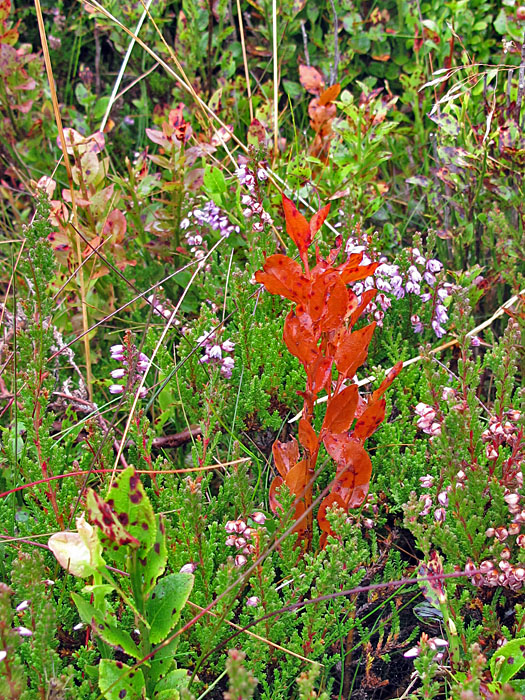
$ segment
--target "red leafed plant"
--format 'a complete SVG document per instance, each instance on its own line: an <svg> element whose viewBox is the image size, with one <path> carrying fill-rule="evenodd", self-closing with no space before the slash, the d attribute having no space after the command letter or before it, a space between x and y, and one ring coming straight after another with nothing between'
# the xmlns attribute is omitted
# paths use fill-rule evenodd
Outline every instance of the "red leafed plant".
<svg viewBox="0 0 525 700"><path fill-rule="evenodd" d="M379 263L361 265L363 253L349 255L344 263L336 263L342 244L340 236L326 260L321 258L317 244L315 248L316 265L310 270L308 251L328 214L331 205L324 206L308 222L289 199L283 196L283 202L287 231L297 246L302 264L284 255L276 254L268 257L262 270L256 272L256 280L264 285L268 292L290 299L296 305L285 318L283 338L288 349L302 364L306 373L306 388L299 393L304 399L302 416L299 422L298 437L302 450L295 438L283 443L276 440L273 446L273 456L278 473L270 487L270 506L275 513L280 507L277 490L284 483L296 497L295 508L296 530L306 546L311 543L313 524L313 481L321 443L336 463L336 474L328 494L321 502L317 518L323 532L322 544L331 531L325 513L334 504L346 510L360 506L367 496L372 467L370 458L363 446L365 441L378 427L385 417L385 400L381 397L401 370L402 363L397 364L378 388L366 400L359 394L357 385L352 382L358 368L366 361L369 347L375 328L375 322L354 331L354 326L375 294L375 290L364 291L360 301L347 284L363 279L372 274ZM315 403L322 391L327 393L327 408L319 435L312 426Z"/></svg>

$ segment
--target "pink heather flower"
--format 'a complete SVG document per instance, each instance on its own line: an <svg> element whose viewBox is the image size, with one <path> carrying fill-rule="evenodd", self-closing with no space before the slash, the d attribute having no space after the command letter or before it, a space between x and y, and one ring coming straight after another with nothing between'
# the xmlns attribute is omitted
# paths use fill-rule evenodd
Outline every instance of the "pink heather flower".
<svg viewBox="0 0 525 700"><path fill-rule="evenodd" d="M28 600L24 600L15 608L16 612L21 612L27 609L30 605L30 601Z"/></svg>
<svg viewBox="0 0 525 700"><path fill-rule="evenodd" d="M213 359L222 359L222 350L220 345L213 345L212 347L208 349L207 353L210 358Z"/></svg>
<svg viewBox="0 0 525 700"><path fill-rule="evenodd" d="M438 501L441 506L447 507L449 502L448 495L446 491L443 491L439 493L437 497Z"/></svg>
<svg viewBox="0 0 525 700"><path fill-rule="evenodd" d="M267 518L265 514L261 512L255 512L249 517L256 523L262 525L264 524Z"/></svg>
<svg viewBox="0 0 525 700"><path fill-rule="evenodd" d="M408 269L407 273L410 281L417 284L417 283L421 282L422 278L422 277L419 271L416 266L412 265L408 268Z"/></svg>
<svg viewBox="0 0 525 700"><path fill-rule="evenodd" d="M260 599L256 596L250 596L246 601L246 605L250 607L257 607L260 603Z"/></svg>
<svg viewBox="0 0 525 700"><path fill-rule="evenodd" d="M471 343L470 343L472 347L479 347L481 343L480 338L476 336L473 336L471 339Z"/></svg>
<svg viewBox="0 0 525 700"><path fill-rule="evenodd" d="M427 303L432 297L432 295L428 292L421 294L420 297L423 303Z"/></svg>
<svg viewBox="0 0 525 700"><path fill-rule="evenodd" d="M124 389L124 386L115 384L109 386L109 391L110 393L115 395L123 393Z"/></svg>
<svg viewBox="0 0 525 700"><path fill-rule="evenodd" d="M225 543L226 546L235 546L237 539L236 535L232 535L234 534L230 535L226 538Z"/></svg>
<svg viewBox="0 0 525 700"><path fill-rule="evenodd" d="M424 328L423 324L420 319L419 315L415 314L411 316L411 322L413 329L414 332L419 334L423 332Z"/></svg>
<svg viewBox="0 0 525 700"><path fill-rule="evenodd" d="M403 655L406 658L414 658L419 656L420 654L420 650L418 646L414 647L413 647L405 652Z"/></svg>
<svg viewBox="0 0 525 700"><path fill-rule="evenodd" d="M443 265L439 260L435 259L431 259L427 261L426 266L427 270L432 273L438 273L443 269Z"/></svg>
<svg viewBox="0 0 525 700"><path fill-rule="evenodd" d="M423 503L423 508L419 513L419 515L424 516L429 514L432 506L432 498L427 494L425 494L420 496L419 500Z"/></svg>
<svg viewBox="0 0 525 700"><path fill-rule="evenodd" d="M426 488L430 488L433 486L434 478L432 475L428 474L419 478L422 487Z"/></svg>
<svg viewBox="0 0 525 700"><path fill-rule="evenodd" d="M260 182L261 181L266 181L268 178L268 174L265 169L261 168L257 171L257 176Z"/></svg>
<svg viewBox="0 0 525 700"><path fill-rule="evenodd" d="M235 343L228 339L222 343L222 349L226 352L233 352L233 351L235 347Z"/></svg>
<svg viewBox="0 0 525 700"><path fill-rule="evenodd" d="M244 566L247 562L247 557L242 554L240 554L235 557L235 565L236 567L240 567Z"/></svg>
<svg viewBox="0 0 525 700"><path fill-rule="evenodd" d="M423 276L425 281L431 286L434 286L436 282L436 278L432 273L427 271L428 272L425 272Z"/></svg>
<svg viewBox="0 0 525 700"><path fill-rule="evenodd" d="M434 331L436 336L439 338L443 337L446 334L446 330L440 325L438 321L434 319L431 323L432 328Z"/></svg>
<svg viewBox="0 0 525 700"><path fill-rule="evenodd" d="M119 354L124 352L124 347L122 344L118 344L110 347L110 353L113 354Z"/></svg>
<svg viewBox="0 0 525 700"><path fill-rule="evenodd" d="M25 637L29 637L33 635L32 631L25 627L19 626L21 627L14 628L15 632L16 630L20 636Z"/></svg>
<svg viewBox="0 0 525 700"><path fill-rule="evenodd" d="M179 571L179 573L189 573L193 574L197 568L197 564L193 562L189 562L181 567Z"/></svg>
<svg viewBox="0 0 525 700"><path fill-rule="evenodd" d="M446 518L446 510L443 508L439 508L435 510L434 515L434 519L439 523L444 522Z"/></svg>
<svg viewBox="0 0 525 700"><path fill-rule="evenodd" d="M110 374L113 379L120 379L124 377L127 371L123 368L117 368L119 369L112 370Z"/></svg>
<svg viewBox="0 0 525 700"><path fill-rule="evenodd" d="M236 528L236 522L234 521L228 521L225 525L225 531L228 533L234 533L237 531Z"/></svg>

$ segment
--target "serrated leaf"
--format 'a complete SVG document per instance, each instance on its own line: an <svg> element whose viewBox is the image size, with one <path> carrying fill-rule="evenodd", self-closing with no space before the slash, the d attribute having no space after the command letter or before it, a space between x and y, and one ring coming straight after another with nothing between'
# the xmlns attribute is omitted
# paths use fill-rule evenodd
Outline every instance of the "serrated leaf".
<svg viewBox="0 0 525 700"><path fill-rule="evenodd" d="M143 673L141 669L132 670L129 666L119 661L115 661L107 659L101 659L99 666L99 687L102 693L107 700L142 700L145 698L144 679Z"/></svg>
<svg viewBox="0 0 525 700"><path fill-rule="evenodd" d="M90 625L94 631L99 636L108 644L113 647L119 647L127 654L137 659L141 659L141 655L137 646L127 631L118 628L109 621L108 617L103 615L103 613L92 605L78 594L74 592L71 594L83 623Z"/></svg>
<svg viewBox="0 0 525 700"><path fill-rule="evenodd" d="M162 642L168 635L178 621L182 610L193 588L194 576L188 573L175 573L162 578L154 588L146 604L146 617L151 627L150 636L150 643L155 644Z"/></svg>
<svg viewBox="0 0 525 700"><path fill-rule="evenodd" d="M186 669L175 669L160 680L156 685L153 697L154 700L165 696L159 694L169 691L177 691L187 686L189 681L188 673ZM171 696L165 695L166 698Z"/></svg>

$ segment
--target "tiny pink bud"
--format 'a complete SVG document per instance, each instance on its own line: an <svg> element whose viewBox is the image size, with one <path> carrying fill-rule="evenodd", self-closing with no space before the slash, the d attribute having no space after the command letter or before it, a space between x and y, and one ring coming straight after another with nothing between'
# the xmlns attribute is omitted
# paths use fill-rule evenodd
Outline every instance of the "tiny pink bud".
<svg viewBox="0 0 525 700"><path fill-rule="evenodd" d="M256 523L262 525L264 524L267 518L265 514L261 512L255 512L251 515L251 519Z"/></svg>
<svg viewBox="0 0 525 700"><path fill-rule="evenodd" d="M244 566L247 562L247 559L245 555L240 554L235 557L235 566L240 567Z"/></svg>
<svg viewBox="0 0 525 700"><path fill-rule="evenodd" d="M193 562L189 562L181 567L179 573L188 573L193 574L197 568L197 564Z"/></svg>

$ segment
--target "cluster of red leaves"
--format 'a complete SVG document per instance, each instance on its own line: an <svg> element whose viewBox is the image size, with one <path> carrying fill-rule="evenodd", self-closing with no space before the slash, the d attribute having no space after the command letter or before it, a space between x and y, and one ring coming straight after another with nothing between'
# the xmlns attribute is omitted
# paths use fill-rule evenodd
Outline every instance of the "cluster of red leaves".
<svg viewBox="0 0 525 700"><path fill-rule="evenodd" d="M329 212L330 204L319 210L308 222L291 201L283 196L283 205L288 233L298 247L303 267L296 261L282 254L272 255L266 260L263 271L256 272L256 280L264 285L267 291L291 300L296 305L288 314L284 324L283 339L288 349L302 364L306 373L306 388L300 394L305 401L298 431L303 456L295 439L283 443L276 441L272 449L278 474L270 486L270 506L275 513L279 507L277 491L284 483L295 496L295 517L300 538L309 544L312 536L313 517L311 509L316 462L322 443L336 464L336 474L328 494L319 505L318 521L323 533L323 542L331 531L326 516L327 509L335 504L347 511L362 504L367 495L371 473L371 461L363 446L365 441L378 427L385 417L385 400L381 397L400 371L403 363L396 365L378 389L365 399L359 395L357 384L351 383L358 368L366 361L369 347L375 328L375 322L354 331L354 326L375 294L375 290L365 291L360 301L347 285L351 282L366 278L374 272L379 263L361 265L363 254L352 254L341 264L336 263L342 244L341 238L325 260L315 245L316 267L309 268L308 250ZM328 394L326 414L319 434L312 427L315 402L322 391Z"/></svg>
<svg viewBox="0 0 525 700"><path fill-rule="evenodd" d="M336 107L334 103L340 92L340 84L338 83L325 89L325 81L321 73L315 68L311 66L299 65L300 82L307 91L315 97L309 103L308 112L310 119L310 125L316 134L309 150L311 155L317 157L325 163L328 163L328 153L333 135L332 124L336 114Z"/></svg>

